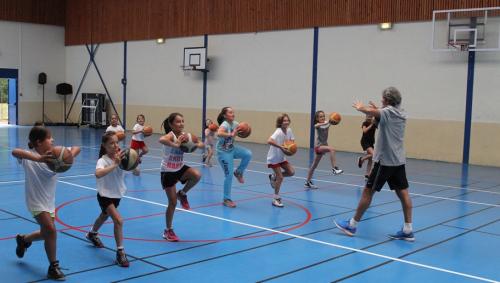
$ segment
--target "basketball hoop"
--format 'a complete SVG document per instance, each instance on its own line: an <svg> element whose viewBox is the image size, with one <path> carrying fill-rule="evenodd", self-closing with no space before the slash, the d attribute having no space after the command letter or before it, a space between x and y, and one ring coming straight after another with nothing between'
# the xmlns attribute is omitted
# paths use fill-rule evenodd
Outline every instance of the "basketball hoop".
<svg viewBox="0 0 500 283"><path fill-rule="evenodd" d="M455 49L455 51L459 51L464 52L469 50L469 44L464 42L449 42L448 47L451 49Z"/></svg>

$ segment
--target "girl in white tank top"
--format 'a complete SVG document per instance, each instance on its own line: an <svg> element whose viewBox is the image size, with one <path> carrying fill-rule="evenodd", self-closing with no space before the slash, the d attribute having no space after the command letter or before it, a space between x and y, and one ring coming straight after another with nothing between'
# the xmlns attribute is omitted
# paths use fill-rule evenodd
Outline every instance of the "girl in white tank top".
<svg viewBox="0 0 500 283"><path fill-rule="evenodd" d="M180 241L173 229L173 218L178 198L180 201L183 209L189 210L190 208L186 193L197 184L201 177L201 172L184 164L183 159L184 152L180 149L181 144L188 139L187 135L183 132L184 128L184 119L182 114L178 113L171 113L164 121L162 125L166 134L158 140L163 146L163 152L164 154L161 165L161 183L169 201L166 213L166 228L162 236L168 241ZM176 191L176 184L179 180L184 186L182 190ZM204 145L200 141L197 145L201 149Z"/></svg>

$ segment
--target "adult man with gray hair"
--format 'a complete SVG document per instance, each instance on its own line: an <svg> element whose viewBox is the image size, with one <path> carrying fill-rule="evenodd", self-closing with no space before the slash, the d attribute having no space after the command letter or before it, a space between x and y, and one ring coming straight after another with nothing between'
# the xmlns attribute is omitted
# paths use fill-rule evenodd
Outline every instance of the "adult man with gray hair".
<svg viewBox="0 0 500 283"><path fill-rule="evenodd" d="M404 224L402 229L394 234L388 235L390 238L409 241L414 241L415 239L412 229L412 202L408 192L408 182L406 177L405 166L406 160L404 146L404 136L407 117L405 111L400 107L402 99L400 92L394 87L388 87L382 93L382 108L378 108L372 101L366 106L362 103L358 101L353 103L353 107L357 110L363 113L374 116L378 121L379 130L373 159L375 163L367 181L360 200L354 217L349 220L338 222L334 220L335 224L341 231L350 236L354 236L356 232L358 222L361 221L362 216L369 206L376 191L380 191L386 182L389 184L390 189L395 191L402 204L404 216Z"/></svg>

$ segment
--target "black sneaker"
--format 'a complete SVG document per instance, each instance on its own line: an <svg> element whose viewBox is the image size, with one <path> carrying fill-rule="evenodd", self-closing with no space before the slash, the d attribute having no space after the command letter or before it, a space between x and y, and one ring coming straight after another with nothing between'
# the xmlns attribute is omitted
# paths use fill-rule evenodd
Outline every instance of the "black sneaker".
<svg viewBox="0 0 500 283"><path fill-rule="evenodd" d="M319 188L315 185L314 185L312 181L306 181L306 183L304 185L305 188L313 189L317 189Z"/></svg>
<svg viewBox="0 0 500 283"><path fill-rule="evenodd" d="M27 249L30 247L32 243L30 241L29 243L25 242L24 237L25 239L25 235L18 234L17 236L16 234L16 244L17 242L16 250L16 254L18 258L22 258L24 255Z"/></svg>
<svg viewBox="0 0 500 283"><path fill-rule="evenodd" d="M103 248L104 246L102 242L98 236L98 233L94 232L89 232L86 234L86 238L96 247L99 248Z"/></svg>
<svg viewBox="0 0 500 283"><path fill-rule="evenodd" d="M56 262L51 263L48 269L47 278L50 279L59 281L63 281L66 279L64 274L61 270L60 266L59 265L59 261L54 261Z"/></svg>
<svg viewBox="0 0 500 283"><path fill-rule="evenodd" d="M118 250L116 254L116 261L119 266L124 267L129 267L129 262L125 253L123 250L123 249L119 250Z"/></svg>
<svg viewBox="0 0 500 283"><path fill-rule="evenodd" d="M359 168L362 168L363 162L362 157L358 157L357 162Z"/></svg>
<svg viewBox="0 0 500 283"><path fill-rule="evenodd" d="M202 156L202 162L205 163L207 156L208 155L204 154Z"/></svg>

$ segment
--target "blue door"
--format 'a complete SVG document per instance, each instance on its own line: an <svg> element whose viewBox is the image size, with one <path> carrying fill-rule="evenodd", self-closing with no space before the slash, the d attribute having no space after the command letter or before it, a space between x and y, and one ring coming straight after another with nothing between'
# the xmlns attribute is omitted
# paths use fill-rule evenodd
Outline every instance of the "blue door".
<svg viewBox="0 0 500 283"><path fill-rule="evenodd" d="M17 79L8 79L8 123L12 125L17 125Z"/></svg>
<svg viewBox="0 0 500 283"><path fill-rule="evenodd" d="M8 79L8 123L10 124L17 125L18 121L18 88L17 84L18 78L18 69L12 69L0 68L0 78L4 78Z"/></svg>

